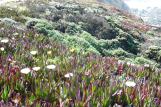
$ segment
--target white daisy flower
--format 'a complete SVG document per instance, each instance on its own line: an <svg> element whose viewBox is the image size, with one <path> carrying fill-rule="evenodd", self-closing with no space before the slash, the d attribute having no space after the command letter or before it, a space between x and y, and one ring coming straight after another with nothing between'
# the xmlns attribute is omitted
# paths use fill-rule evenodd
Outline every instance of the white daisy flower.
<svg viewBox="0 0 161 107"><path fill-rule="evenodd" d="M2 39L1 42L2 43L8 43L9 41L7 38L6 39Z"/></svg>
<svg viewBox="0 0 161 107"><path fill-rule="evenodd" d="M3 51L5 50L4 47L1 47L0 50Z"/></svg>
<svg viewBox="0 0 161 107"><path fill-rule="evenodd" d="M135 66L135 64L131 64L131 66Z"/></svg>
<svg viewBox="0 0 161 107"><path fill-rule="evenodd" d="M27 74L31 72L30 68L24 68L23 70L22 68L20 72L24 74Z"/></svg>
<svg viewBox="0 0 161 107"><path fill-rule="evenodd" d="M54 65L47 65L46 68L52 70L53 70L57 67Z"/></svg>
<svg viewBox="0 0 161 107"><path fill-rule="evenodd" d="M124 64L124 61L120 60L118 60L118 64Z"/></svg>
<svg viewBox="0 0 161 107"><path fill-rule="evenodd" d="M32 70L37 71L41 70L40 69L40 67L33 67Z"/></svg>
<svg viewBox="0 0 161 107"><path fill-rule="evenodd" d="M133 81L126 81L125 84L126 86L131 87L135 87L136 83Z"/></svg>
<svg viewBox="0 0 161 107"><path fill-rule="evenodd" d="M64 77L67 78L73 77L73 73L67 73L67 75L66 73Z"/></svg>
<svg viewBox="0 0 161 107"><path fill-rule="evenodd" d="M14 36L13 38L12 36L12 40L15 40Z"/></svg>
<svg viewBox="0 0 161 107"><path fill-rule="evenodd" d="M144 67L150 67L150 65L149 64L145 64Z"/></svg>
<svg viewBox="0 0 161 107"><path fill-rule="evenodd" d="M36 51L31 51L30 54L35 55L39 52Z"/></svg>
<svg viewBox="0 0 161 107"><path fill-rule="evenodd" d="M131 62L127 62L127 65L130 66L131 64Z"/></svg>

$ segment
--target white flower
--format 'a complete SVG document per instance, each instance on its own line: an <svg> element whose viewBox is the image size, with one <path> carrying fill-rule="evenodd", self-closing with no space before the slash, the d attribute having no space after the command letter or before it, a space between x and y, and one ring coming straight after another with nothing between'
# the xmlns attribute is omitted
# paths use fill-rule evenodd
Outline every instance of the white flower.
<svg viewBox="0 0 161 107"><path fill-rule="evenodd" d="M150 65L149 64L145 64L144 67L150 67Z"/></svg>
<svg viewBox="0 0 161 107"><path fill-rule="evenodd" d="M2 39L1 42L4 43L8 43L9 41L7 38L6 39Z"/></svg>
<svg viewBox="0 0 161 107"><path fill-rule="evenodd" d="M27 74L31 72L30 68L24 68L23 70L22 68L20 72L24 74Z"/></svg>
<svg viewBox="0 0 161 107"><path fill-rule="evenodd" d="M135 64L131 64L131 66L135 66Z"/></svg>
<svg viewBox="0 0 161 107"><path fill-rule="evenodd" d="M35 72L36 71L40 70L40 67L34 67L32 68Z"/></svg>
<svg viewBox="0 0 161 107"><path fill-rule="evenodd" d="M46 68L51 70L52 69L53 70L57 67L54 65L47 65Z"/></svg>
<svg viewBox="0 0 161 107"><path fill-rule="evenodd" d="M124 61L118 60L118 64L124 64Z"/></svg>
<svg viewBox="0 0 161 107"><path fill-rule="evenodd" d="M119 105L117 103L112 107L121 107L123 106Z"/></svg>
<svg viewBox="0 0 161 107"><path fill-rule="evenodd" d="M15 102L13 103L18 104L20 100L16 98L17 99L12 100L12 102Z"/></svg>
<svg viewBox="0 0 161 107"><path fill-rule="evenodd" d="M30 54L35 55L37 54L37 51L31 51Z"/></svg>
<svg viewBox="0 0 161 107"><path fill-rule="evenodd" d="M135 87L136 83L133 81L126 81L125 85L129 87Z"/></svg>
<svg viewBox="0 0 161 107"><path fill-rule="evenodd" d="M19 35L20 34L16 32L12 34L14 35L15 36Z"/></svg>
<svg viewBox="0 0 161 107"><path fill-rule="evenodd" d="M73 77L73 73L67 73L67 75L66 73L64 77L68 78Z"/></svg>
<svg viewBox="0 0 161 107"><path fill-rule="evenodd" d="M12 36L12 40L15 40L14 36L13 38Z"/></svg>
<svg viewBox="0 0 161 107"><path fill-rule="evenodd" d="M131 64L131 62L127 62L127 65L130 66Z"/></svg>
<svg viewBox="0 0 161 107"><path fill-rule="evenodd" d="M4 47L1 47L0 50L3 51L4 51Z"/></svg>

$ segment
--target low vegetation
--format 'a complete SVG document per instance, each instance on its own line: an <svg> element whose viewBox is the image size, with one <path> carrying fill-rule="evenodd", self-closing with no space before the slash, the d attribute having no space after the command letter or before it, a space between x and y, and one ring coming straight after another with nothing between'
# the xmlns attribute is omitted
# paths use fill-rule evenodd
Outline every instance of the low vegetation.
<svg viewBox="0 0 161 107"><path fill-rule="evenodd" d="M121 23L123 16L117 17L103 7L88 7L73 3L60 3L56 2L48 4L45 2L38 5L32 4L29 2L20 6L25 6L30 7L20 12L16 9L8 9L8 7L0 7L0 32L0 106L23 106L46 107L85 107L83 106L92 107L98 106L103 107L118 106L153 107L160 107L161 95L160 96L161 89L161 70L159 69L160 65L160 48L156 46L151 47L144 53L142 52L141 45L145 41L144 32L136 28L129 30ZM140 37L141 32L144 36Z"/></svg>

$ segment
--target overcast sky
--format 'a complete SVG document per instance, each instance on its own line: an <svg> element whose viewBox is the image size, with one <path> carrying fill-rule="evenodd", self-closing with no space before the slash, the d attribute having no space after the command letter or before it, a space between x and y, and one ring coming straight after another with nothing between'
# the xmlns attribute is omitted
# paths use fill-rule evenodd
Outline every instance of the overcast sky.
<svg viewBox="0 0 161 107"><path fill-rule="evenodd" d="M161 7L161 0L124 0L129 6L129 7L133 8L144 9L147 7Z"/></svg>

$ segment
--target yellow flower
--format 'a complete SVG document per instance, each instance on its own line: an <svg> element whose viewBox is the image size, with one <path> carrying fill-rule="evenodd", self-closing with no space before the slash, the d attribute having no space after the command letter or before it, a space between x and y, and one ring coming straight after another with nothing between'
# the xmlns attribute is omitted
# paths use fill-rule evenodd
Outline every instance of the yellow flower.
<svg viewBox="0 0 161 107"><path fill-rule="evenodd" d="M52 51L48 51L47 54L50 55L52 54Z"/></svg>
<svg viewBox="0 0 161 107"><path fill-rule="evenodd" d="M69 52L74 52L76 50L73 48L69 50L71 51Z"/></svg>

